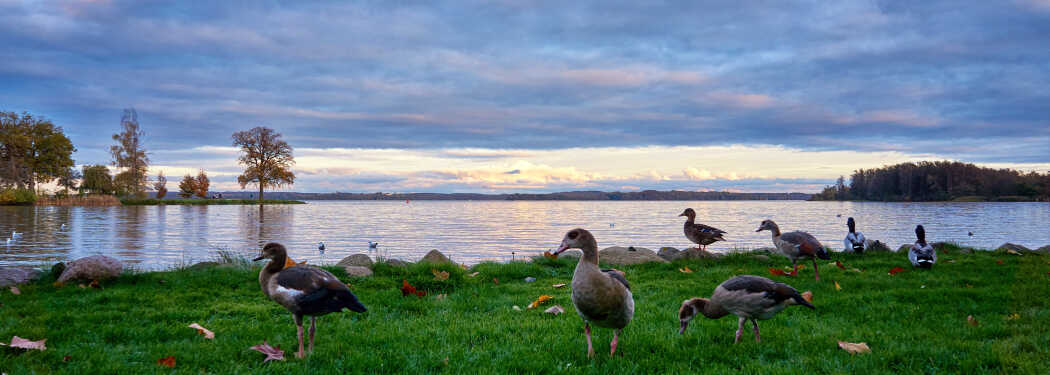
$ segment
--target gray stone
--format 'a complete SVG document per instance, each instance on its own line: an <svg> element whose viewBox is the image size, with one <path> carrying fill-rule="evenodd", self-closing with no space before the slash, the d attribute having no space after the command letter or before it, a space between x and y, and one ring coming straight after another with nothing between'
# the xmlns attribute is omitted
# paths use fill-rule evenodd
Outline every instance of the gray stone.
<svg viewBox="0 0 1050 375"><path fill-rule="evenodd" d="M348 276L355 277L367 277L373 275L373 271L369 267L361 266L344 266L344 269Z"/></svg>
<svg viewBox="0 0 1050 375"><path fill-rule="evenodd" d="M876 240L869 240L871 239L865 241L865 252L888 252L892 251L886 244L880 241Z"/></svg>
<svg viewBox="0 0 1050 375"><path fill-rule="evenodd" d="M603 263L623 265L632 265L653 262L668 263L668 261L660 257L653 251L645 248L637 247L632 251L627 248L618 246L602 249L599 253L599 261Z"/></svg>
<svg viewBox="0 0 1050 375"><path fill-rule="evenodd" d="M535 282L537 279L535 277L531 277L530 275L530 277L526 277L524 278L524 282L528 283Z"/></svg>
<svg viewBox="0 0 1050 375"><path fill-rule="evenodd" d="M672 247L661 247L658 252L657 255L664 259L669 261L673 260L675 255L681 251L676 248Z"/></svg>
<svg viewBox="0 0 1050 375"><path fill-rule="evenodd" d="M761 254L757 254L752 256L754 259L763 262L767 262L767 263L771 260L769 256Z"/></svg>
<svg viewBox="0 0 1050 375"><path fill-rule="evenodd" d="M387 264L391 266L400 267L406 267L407 263L399 259L393 258L395 259L388 259L384 261Z"/></svg>
<svg viewBox="0 0 1050 375"><path fill-rule="evenodd" d="M354 266L371 267L374 263L368 255L364 254L353 254L342 259L342 260L336 264L341 267Z"/></svg>
<svg viewBox="0 0 1050 375"><path fill-rule="evenodd" d="M14 268L0 267L0 287L6 287L26 283L34 280L40 277L43 272L39 270L31 268Z"/></svg>
<svg viewBox="0 0 1050 375"><path fill-rule="evenodd" d="M1030 249L1024 246L1011 243L1007 242L998 247L995 251L1005 252L1011 250L1022 253L1031 251Z"/></svg>
<svg viewBox="0 0 1050 375"><path fill-rule="evenodd" d="M435 249L427 253L419 262L442 263L452 263L443 253Z"/></svg>
<svg viewBox="0 0 1050 375"><path fill-rule="evenodd" d="M123 272L123 266L120 261L111 257L99 255L78 259L69 264L57 281L62 283L76 279L87 281L97 280L101 281L106 279L118 277Z"/></svg>
<svg viewBox="0 0 1050 375"><path fill-rule="evenodd" d="M696 248L690 248L686 250L681 251L674 256L672 260L689 259L716 259L721 257L721 255L709 252Z"/></svg>

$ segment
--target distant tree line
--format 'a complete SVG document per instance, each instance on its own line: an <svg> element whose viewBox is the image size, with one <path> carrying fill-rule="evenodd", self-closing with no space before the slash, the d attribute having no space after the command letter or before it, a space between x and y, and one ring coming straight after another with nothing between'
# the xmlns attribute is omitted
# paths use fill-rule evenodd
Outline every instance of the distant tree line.
<svg viewBox="0 0 1050 375"><path fill-rule="evenodd" d="M854 171L847 186L844 177L840 177L834 185L828 186L820 193L813 196L812 200L860 200L883 201L942 201L962 199L987 200L1050 200L1050 173L1042 174L1035 172L1024 173L1016 170L980 167L973 164L951 161L936 161L934 162L904 163L872 169L862 169Z"/></svg>

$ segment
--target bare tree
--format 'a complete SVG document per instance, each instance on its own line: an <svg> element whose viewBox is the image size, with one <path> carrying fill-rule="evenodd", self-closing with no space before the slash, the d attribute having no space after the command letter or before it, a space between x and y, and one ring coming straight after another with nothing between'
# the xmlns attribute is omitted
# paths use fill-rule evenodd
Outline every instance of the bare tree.
<svg viewBox="0 0 1050 375"><path fill-rule="evenodd" d="M241 148L242 153L237 161L246 168L243 174L238 177L238 182L242 188L250 184L256 184L259 189L259 203L263 202L263 190L268 187L277 187L294 184L295 177L291 169L294 164L293 149L281 138L281 134L265 127L256 127L250 130L233 133L233 145Z"/></svg>
<svg viewBox="0 0 1050 375"><path fill-rule="evenodd" d="M113 159L112 165L125 169L116 175L114 179L120 193L141 196L144 192L148 182L146 173L149 161L147 154L142 145L141 140L145 134L140 128L137 118L137 112L133 109L125 109L121 121L122 132L112 135L112 139L118 143L109 148Z"/></svg>
<svg viewBox="0 0 1050 375"><path fill-rule="evenodd" d="M168 191L166 187L167 181L166 176L165 178L164 174L162 170L158 175L155 182L153 183L153 187L156 192L156 199L163 199L167 192Z"/></svg>

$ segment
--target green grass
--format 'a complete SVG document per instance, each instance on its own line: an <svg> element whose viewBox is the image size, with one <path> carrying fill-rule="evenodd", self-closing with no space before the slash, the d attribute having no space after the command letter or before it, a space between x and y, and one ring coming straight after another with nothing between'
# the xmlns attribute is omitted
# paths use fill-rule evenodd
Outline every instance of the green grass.
<svg viewBox="0 0 1050 375"><path fill-rule="evenodd" d="M247 205L260 204L259 200L255 199L167 199L163 200L153 199L141 199L128 198L120 200L123 205ZM272 200L264 199L261 204L306 204L302 201L292 200Z"/></svg>
<svg viewBox="0 0 1050 375"><path fill-rule="evenodd" d="M803 290L813 290L816 311L792 306L771 320L760 322L764 340L758 344L747 338L734 346L735 317L694 320L685 335L677 335L679 302L691 296L708 296L717 284L737 274L769 275L768 268L790 264L785 258L774 256L768 264L741 253L720 259L622 267L633 288L638 311L621 339L622 357L607 357L611 330L595 328L596 358L586 357L582 322L571 305L569 288L553 289L552 284L570 282L574 264L571 260L479 264L467 272L449 264L440 268L450 272L449 281L434 281L429 264L400 268L378 265L372 278L348 279L340 269L332 268L370 309L365 315L347 312L320 317L315 352L305 360L294 359L295 329L288 312L263 297L256 280L258 268L223 268L132 274L104 283L102 290L68 285L57 289L49 278L21 288L21 296L0 290L0 340L5 342L13 335L31 339L47 338L47 352L0 349L0 372L15 374L46 373L206 373L229 374L402 373L576 373L599 374L686 373L738 374L859 373L981 373L1046 374L1050 355L1050 256L949 252L932 271L911 270L904 254L876 253L861 256L837 254L836 259L866 272L843 271L822 261L822 282L815 282L808 267L797 277L773 277ZM537 310L514 311L512 305L525 306L544 293L568 313L552 317ZM262 364L262 355L247 348L265 340L286 350L287 361ZM837 340L868 343L874 353L853 356L836 347ZM402 297L399 288L403 279L432 292L427 298ZM196 322L216 332L216 340L205 340L186 325ZM155 361L168 355L178 358L175 371L158 366ZM910 271L893 276L886 272L897 265ZM967 324L968 314L980 321L978 327ZM539 279L533 283L522 282L527 275ZM448 293L447 299L435 299L436 293ZM688 265L695 273L677 272Z"/></svg>

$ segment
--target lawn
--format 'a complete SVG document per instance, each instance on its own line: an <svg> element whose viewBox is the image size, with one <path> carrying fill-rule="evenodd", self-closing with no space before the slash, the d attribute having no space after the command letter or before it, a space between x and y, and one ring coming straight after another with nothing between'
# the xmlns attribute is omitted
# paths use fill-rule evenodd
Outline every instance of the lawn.
<svg viewBox="0 0 1050 375"><path fill-rule="evenodd" d="M768 268L789 265L787 259L773 255L768 263L742 253L719 259L620 267L630 280L637 307L634 321L625 329L620 346L623 356L607 357L611 330L595 328L595 358L586 357L582 322L571 305L569 287L554 289L551 284L569 283L575 262L568 259L503 264L485 263L466 270L450 265L415 264L403 269L379 264L373 278L348 278L337 267L328 268L345 280L370 311L363 314L347 312L320 317L315 351L307 359L295 359L296 331L289 313L263 297L257 282L258 266L130 274L101 284L102 289L53 285L50 278L22 287L20 296L0 290L0 341L6 342L14 335L33 340L47 338L46 352L0 348L0 372L11 374L46 373L218 373L222 374L415 373L583 373L594 374L687 373L741 374L856 373L1047 373L1050 354L1050 256L992 253L962 254L956 251L943 255L933 271L911 270L904 254L834 255L847 269L821 262L822 282L815 282L808 267L796 277L776 276L771 278L813 292L816 311L794 306L761 323L763 341L757 344L747 332L742 343L734 345L735 316L714 320L697 317L683 336L678 334L677 308L684 298L709 295L717 284L736 274L770 275ZM286 361L262 363L263 355L247 348L265 341L286 349ZM867 342L873 353L852 355L837 347L837 341ZM401 296L402 279L430 292L425 298ZM215 340L207 340L186 326L194 322L216 332ZM518 311L543 293L554 297L539 309ZM448 281L433 281L432 267L451 272ZM541 312L556 303L568 312L555 317ZM156 364L158 359L170 356L177 358L174 370ZM909 271L891 276L887 271L898 265ZM528 275L539 279L534 283L523 282ZM970 314L979 324L968 324ZM692 274L677 271L688 266Z"/></svg>

